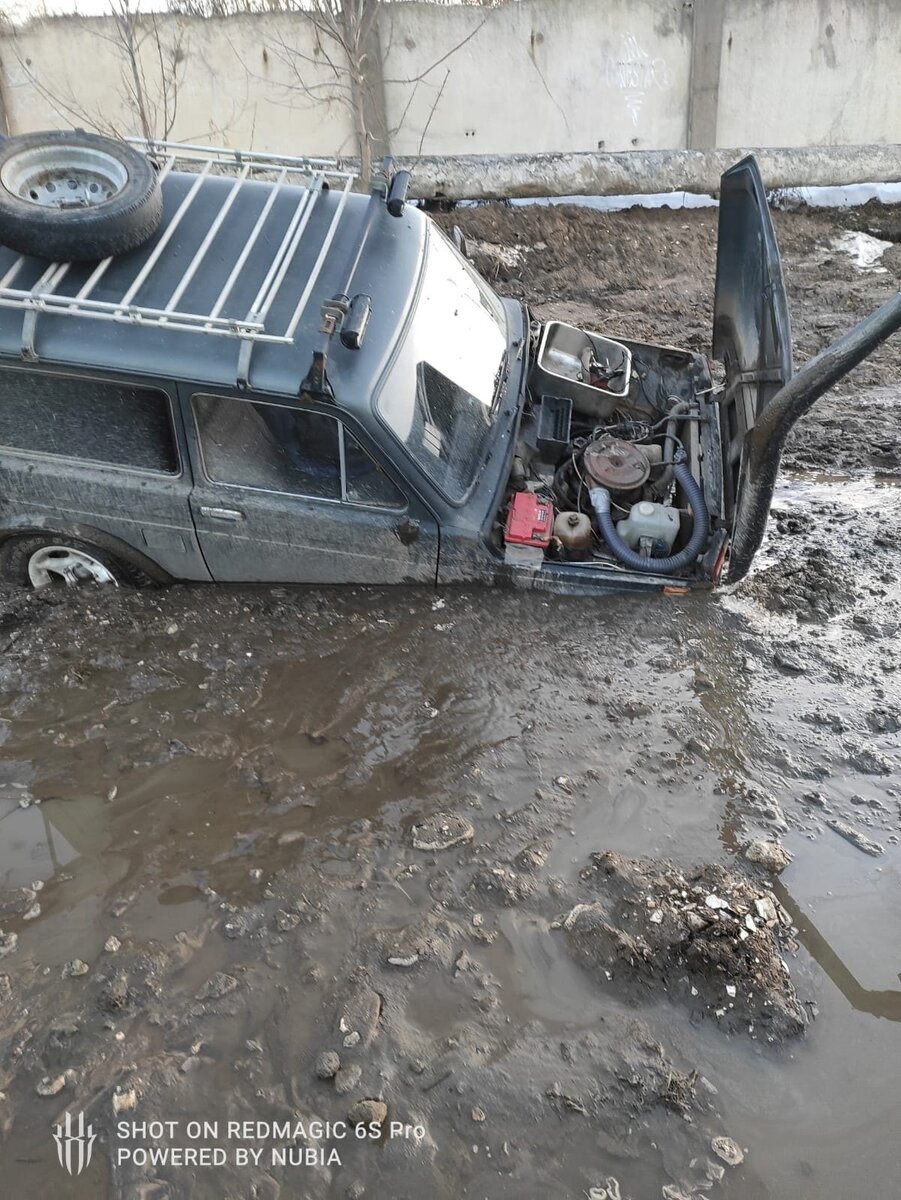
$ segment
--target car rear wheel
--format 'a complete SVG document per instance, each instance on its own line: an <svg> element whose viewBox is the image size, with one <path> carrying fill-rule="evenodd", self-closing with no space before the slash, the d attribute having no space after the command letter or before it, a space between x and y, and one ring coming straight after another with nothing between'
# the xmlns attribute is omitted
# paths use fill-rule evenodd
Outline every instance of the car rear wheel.
<svg viewBox="0 0 901 1200"><path fill-rule="evenodd" d="M140 246L158 229L162 213L162 192L155 167L149 158L123 141L81 131L52 131L13 136L0 143L0 243L24 254L57 261L90 261L121 254Z"/></svg>
<svg viewBox="0 0 901 1200"><path fill-rule="evenodd" d="M52 586L76 587L97 585L118 586L144 586L153 582L140 569L117 558L101 548L64 536L19 537L6 542L0 548L0 565L7 581L37 590Z"/></svg>

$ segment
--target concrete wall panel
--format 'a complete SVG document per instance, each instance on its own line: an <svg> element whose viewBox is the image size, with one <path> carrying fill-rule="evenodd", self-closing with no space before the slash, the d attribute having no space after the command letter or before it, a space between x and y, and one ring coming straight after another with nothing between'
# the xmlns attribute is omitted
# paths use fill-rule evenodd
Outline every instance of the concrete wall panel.
<svg viewBox="0 0 901 1200"><path fill-rule="evenodd" d="M159 19L165 63L173 60L165 49L180 46L177 115L172 137L184 141L200 141L288 153L353 154L356 150L349 110L330 89L333 76L317 50L315 34L306 20L293 14L268 14L204 20L167 17ZM77 124L125 135L142 133L127 95L127 75L111 19L67 17L34 22L0 39L0 67L3 99L11 133ZM160 113L154 135L161 136L161 94L155 42L149 37L142 46L149 105ZM302 83L327 99L318 103L303 91Z"/></svg>
<svg viewBox="0 0 901 1200"><path fill-rule="evenodd" d="M517 0L495 8L410 1L383 5L377 39L384 63L380 89L392 152L411 158L424 156L648 153L688 150L704 153L720 148L872 145L901 143L901 0ZM159 16L165 47L180 45L178 114L173 137L294 153L353 155L357 149L350 110L339 97L349 95L347 67L336 45L321 43L307 16L297 12L257 14L206 20ZM108 18L65 17L32 22L0 32L0 113L10 132L77 124L125 133L140 132ZM143 50L151 100L158 99L158 72L151 38Z"/></svg>
<svg viewBox="0 0 901 1200"><path fill-rule="evenodd" d="M495 9L407 3L387 6L383 20L389 124L395 128L394 149L401 154L446 153L527 152L684 146L691 49L691 10L676 0L523 0ZM389 81L419 79L418 85Z"/></svg>
<svg viewBox="0 0 901 1200"><path fill-rule="evenodd" d="M756 145L790 146L892 142L901 142L901 0L729 0L724 20L716 143L721 146Z"/></svg>

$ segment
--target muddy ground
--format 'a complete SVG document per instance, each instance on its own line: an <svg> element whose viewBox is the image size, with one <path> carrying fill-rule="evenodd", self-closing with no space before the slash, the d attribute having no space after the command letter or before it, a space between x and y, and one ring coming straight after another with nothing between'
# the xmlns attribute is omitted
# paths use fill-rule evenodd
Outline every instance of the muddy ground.
<svg viewBox="0 0 901 1200"><path fill-rule="evenodd" d="M899 577L899 362L897 342L871 358L795 432L765 554L749 580L732 595L586 601L492 592L173 588L167 592L7 595L2 614L0 809L0 1081L5 1195L126 1198L577 1198L880 1198L896 1192L901 839ZM502 291L525 293L539 314L576 318L602 331L705 347L711 318L716 215L706 211L621 213L493 206L448 216L478 242L523 248L513 267L483 251ZM860 271L832 242L846 228L885 232L893 214L870 208L844 214L777 213L799 362L898 288L901 258L893 244L877 273ZM97 1137L90 1165L75 1179L61 1169L50 1133L66 1112L84 1112ZM226 1155L221 1166L146 1165L141 1150L206 1147ZM344 1139L314 1122L366 1122ZM175 1121L160 1137L132 1123ZM273 1165L273 1151L290 1148L295 1165ZM261 1152L259 1163L239 1164L238 1150Z"/></svg>

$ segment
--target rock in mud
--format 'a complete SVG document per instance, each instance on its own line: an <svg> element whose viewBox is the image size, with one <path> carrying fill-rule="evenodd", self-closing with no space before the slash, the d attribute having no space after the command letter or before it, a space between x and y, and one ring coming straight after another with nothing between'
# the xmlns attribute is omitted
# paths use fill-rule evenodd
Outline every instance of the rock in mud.
<svg viewBox="0 0 901 1200"><path fill-rule="evenodd" d="M322 1080L333 1079L341 1068L341 1061L339 1055L334 1051L329 1050L323 1052L317 1057L315 1067L315 1073L318 1078Z"/></svg>
<svg viewBox="0 0 901 1200"><path fill-rule="evenodd" d="M48 1076L43 1077L37 1084L36 1089L38 1095L44 1097L53 1097L60 1093L66 1085L67 1079L65 1073L54 1077Z"/></svg>
<svg viewBox="0 0 901 1200"><path fill-rule="evenodd" d="M64 978L73 977L80 977L86 975L90 969L87 963L77 958L67 962L63 968L62 974Z"/></svg>
<svg viewBox="0 0 901 1200"><path fill-rule="evenodd" d="M106 982L100 999L101 1007L111 1011L116 1011L125 1007L129 1000L129 988L128 979L124 972L119 972Z"/></svg>
<svg viewBox="0 0 901 1200"><path fill-rule="evenodd" d="M387 1118L388 1106L383 1101L375 1099L363 1099L356 1102L348 1111L347 1118L352 1126L366 1125L382 1125Z"/></svg>
<svg viewBox="0 0 901 1200"><path fill-rule="evenodd" d="M776 650L773 656L773 661L776 666L788 673L802 675L807 673L808 667L800 657L790 649L785 649L781 648Z"/></svg>
<svg viewBox="0 0 901 1200"><path fill-rule="evenodd" d="M238 985L237 980L231 975L221 972L217 972L201 987L196 996L198 1000L220 999L234 991Z"/></svg>
<svg viewBox="0 0 901 1200"><path fill-rule="evenodd" d="M134 1088L123 1092L115 1092L112 1097L112 1105L114 1116L117 1116L120 1112L133 1110L137 1105L137 1094Z"/></svg>
<svg viewBox="0 0 901 1200"><path fill-rule="evenodd" d="M419 961L419 957L417 953L412 953L408 955L399 954L393 955L389 955L386 961L389 965L400 968L409 968L415 966Z"/></svg>
<svg viewBox="0 0 901 1200"><path fill-rule="evenodd" d="M360 1083L362 1076L362 1068L357 1064L351 1064L338 1070L334 1077L334 1081L336 1093L340 1095L346 1095L353 1091Z"/></svg>
<svg viewBox="0 0 901 1200"><path fill-rule="evenodd" d="M863 852L874 857L881 856L884 852L884 847L879 843L873 841L845 821L838 819L831 819L826 821L827 826Z"/></svg>
<svg viewBox="0 0 901 1200"><path fill-rule="evenodd" d="M438 812L427 817L412 827L412 844L415 849L434 852L445 850L470 841L474 838L474 826L460 815Z"/></svg>
<svg viewBox="0 0 901 1200"><path fill-rule="evenodd" d="M611 851L592 856L592 864L582 875L601 898L575 906L562 922L568 948L575 959L597 974L603 985L632 998L654 999L662 992L729 1030L777 1042L801 1033L807 1021L778 948L783 924L761 919L756 904L762 893L748 881L716 864L682 872L666 861L632 860ZM657 911L663 914L660 920L651 919Z"/></svg>
<svg viewBox="0 0 901 1200"><path fill-rule="evenodd" d="M622 1200L621 1191L620 1186L616 1178L611 1176L606 1179L603 1184L589 1188L587 1195L589 1200Z"/></svg>
<svg viewBox="0 0 901 1200"><path fill-rule="evenodd" d="M744 1160L744 1153L736 1142L731 1138L724 1136L716 1136L711 1141L711 1148L718 1158L731 1167L739 1166Z"/></svg>
<svg viewBox="0 0 901 1200"><path fill-rule="evenodd" d="M747 860L760 866L767 871L773 874L780 874L791 861L791 855L780 843L765 839L754 839L744 847L744 856Z"/></svg>
<svg viewBox="0 0 901 1200"><path fill-rule="evenodd" d="M13 932L9 933L0 932L0 960L16 950L18 941L18 934Z"/></svg>
<svg viewBox="0 0 901 1200"><path fill-rule="evenodd" d="M892 760L878 750L864 743L855 743L848 746L848 762L855 769L863 774L876 775L891 775L893 768Z"/></svg>
<svg viewBox="0 0 901 1200"><path fill-rule="evenodd" d="M368 1047L378 1032L379 1021L381 1012L381 997L368 983L360 982L352 990L341 1007L341 1016L339 1020L339 1031L344 1037L344 1045L354 1045L361 1041L364 1047Z"/></svg>

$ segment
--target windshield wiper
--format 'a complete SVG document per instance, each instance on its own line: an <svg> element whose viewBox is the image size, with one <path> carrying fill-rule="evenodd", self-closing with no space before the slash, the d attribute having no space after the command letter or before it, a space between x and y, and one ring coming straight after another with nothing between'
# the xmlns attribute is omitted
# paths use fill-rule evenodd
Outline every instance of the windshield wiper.
<svg viewBox="0 0 901 1200"><path fill-rule="evenodd" d="M504 397L509 373L509 357L506 349L502 355L493 383L493 388L491 410L493 414L499 407Z"/></svg>

